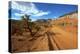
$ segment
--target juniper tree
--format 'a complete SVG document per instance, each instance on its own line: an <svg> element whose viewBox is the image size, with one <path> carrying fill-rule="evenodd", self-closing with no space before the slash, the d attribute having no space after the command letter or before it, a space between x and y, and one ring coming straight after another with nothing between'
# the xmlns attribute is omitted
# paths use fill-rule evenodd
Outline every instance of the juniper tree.
<svg viewBox="0 0 80 54"><path fill-rule="evenodd" d="M24 30L27 31L28 30L29 31L31 36L33 36L31 27L30 23L31 23L30 15L25 14L25 15L20 18L22 18L22 22L23 26L22 24Z"/></svg>

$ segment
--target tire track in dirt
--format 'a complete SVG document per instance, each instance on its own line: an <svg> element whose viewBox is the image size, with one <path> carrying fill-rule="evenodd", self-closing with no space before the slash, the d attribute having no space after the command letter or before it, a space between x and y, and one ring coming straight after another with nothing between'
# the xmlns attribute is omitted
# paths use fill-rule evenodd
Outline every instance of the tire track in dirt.
<svg viewBox="0 0 80 54"><path fill-rule="evenodd" d="M41 33L43 34L43 37L42 36L35 40L31 48L31 51L61 50L60 49L70 49L75 47L73 47L73 34L71 34L71 33L67 32L56 26L53 26L54 27L48 28ZM48 33L49 31L55 33L55 35L52 35ZM46 32L47 32L47 33ZM45 35L44 35L45 34ZM43 39L42 39L43 38Z"/></svg>

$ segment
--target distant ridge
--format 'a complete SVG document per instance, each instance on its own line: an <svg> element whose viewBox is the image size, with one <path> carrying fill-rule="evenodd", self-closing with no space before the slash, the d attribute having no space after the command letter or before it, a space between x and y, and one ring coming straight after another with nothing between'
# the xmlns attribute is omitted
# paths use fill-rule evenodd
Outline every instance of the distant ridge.
<svg viewBox="0 0 80 54"><path fill-rule="evenodd" d="M75 11L68 13L64 14L64 15L58 17L63 17L67 15L70 15L74 13L78 13L77 9L76 11Z"/></svg>

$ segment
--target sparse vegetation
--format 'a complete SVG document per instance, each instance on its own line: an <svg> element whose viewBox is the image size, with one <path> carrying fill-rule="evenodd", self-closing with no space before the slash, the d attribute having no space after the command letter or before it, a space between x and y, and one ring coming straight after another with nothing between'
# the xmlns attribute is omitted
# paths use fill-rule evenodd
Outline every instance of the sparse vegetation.
<svg viewBox="0 0 80 54"><path fill-rule="evenodd" d="M39 19L36 21L31 21L30 16L26 14L23 16L21 16L21 20L16 20L10 19L11 23L11 35L12 41L11 39L12 43L12 50L11 48L12 52L26 51L30 52L28 51L36 51L37 47L36 46L40 45L36 43L43 42L39 44L42 46L43 45L41 44L46 45L46 42L44 42L46 41L42 42L43 40L47 40L48 47L49 49L47 50L61 49L63 48L59 47L62 46L64 47L64 49L70 48L71 45L67 46L66 47L67 43L66 45L67 40L65 40L65 37L69 39L69 37L70 37L72 33L71 32L74 32L75 36L76 34L75 35L75 30L77 34L77 25L78 24L74 23L78 21L74 21L74 17L72 21L71 19L65 20L67 18L58 19L60 20L56 19L55 21L51 19ZM67 33L67 30L70 31L70 33ZM54 38L57 37L57 40ZM52 46L55 44L56 46ZM54 21L53 22L53 23L50 22ZM62 44L59 46L60 45L57 44ZM74 48L77 46L73 47ZM53 42L54 44L52 44ZM65 44L65 48L64 46ZM39 48L38 50L40 50ZM13 37L14 36L16 37ZM63 41L64 40L66 41ZM60 42L57 42L58 41ZM57 43L54 43L55 42Z"/></svg>

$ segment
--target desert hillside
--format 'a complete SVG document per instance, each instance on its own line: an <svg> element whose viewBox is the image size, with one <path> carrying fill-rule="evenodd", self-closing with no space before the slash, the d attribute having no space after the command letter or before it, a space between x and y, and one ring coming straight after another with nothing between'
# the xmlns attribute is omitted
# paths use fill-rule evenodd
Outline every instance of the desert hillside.
<svg viewBox="0 0 80 54"><path fill-rule="evenodd" d="M77 40L78 26L78 18L77 14L78 16L77 12L72 12L74 13L69 13L59 17L60 18L55 19L51 19L45 20L42 19L42 20L35 21L30 23L30 25L31 25L33 26L29 28L25 23L24 21L23 21L25 25L25 27L22 23L22 21L11 21L11 32L12 30L11 37L11 52L24 52L37 51L41 51L56 50L60 50L71 49L75 49L79 46L77 46L78 42L77 44L78 41ZM26 27L28 27L28 29L23 29ZM32 28L32 31L29 29ZM34 36L31 36L32 35Z"/></svg>

